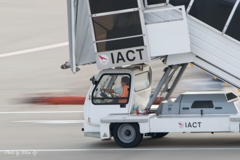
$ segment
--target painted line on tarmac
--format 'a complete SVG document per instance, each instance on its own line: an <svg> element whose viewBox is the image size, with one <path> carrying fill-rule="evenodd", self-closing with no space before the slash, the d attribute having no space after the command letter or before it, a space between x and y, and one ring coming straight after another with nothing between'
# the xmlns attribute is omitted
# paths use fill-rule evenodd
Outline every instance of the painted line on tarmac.
<svg viewBox="0 0 240 160"><path fill-rule="evenodd" d="M25 151L32 152L77 152L94 151L224 151L228 150L235 151L240 151L240 148L160 148L144 149L133 149L127 148L129 149L46 149L26 150L0 150L0 152L27 152Z"/></svg>
<svg viewBox="0 0 240 160"><path fill-rule="evenodd" d="M85 123L85 120L28 120L26 121L13 121L11 122L24 123L30 123L45 124L76 124L76 123L80 124Z"/></svg>
<svg viewBox="0 0 240 160"><path fill-rule="evenodd" d="M24 50L18 51L6 53L0 54L0 58L12 56L24 54L29 53L40 51L51 49L57 48L61 47L68 46L69 42L65 42L61 43L50 45L40 47Z"/></svg>
<svg viewBox="0 0 240 160"><path fill-rule="evenodd" d="M35 111L33 112L0 112L0 114L38 114L53 113L82 113L85 111Z"/></svg>

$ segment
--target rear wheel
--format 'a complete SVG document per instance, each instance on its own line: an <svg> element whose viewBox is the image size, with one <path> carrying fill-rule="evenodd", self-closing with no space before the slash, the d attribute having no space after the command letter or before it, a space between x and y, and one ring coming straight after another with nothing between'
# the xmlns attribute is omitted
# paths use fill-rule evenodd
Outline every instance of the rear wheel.
<svg viewBox="0 0 240 160"><path fill-rule="evenodd" d="M155 138L160 138L165 136L169 133L167 132L163 132L165 133L155 133L150 137Z"/></svg>
<svg viewBox="0 0 240 160"><path fill-rule="evenodd" d="M118 124L114 126L113 130L113 134L115 141L119 146L124 147L134 147L138 145L142 140L143 136L139 131L139 127L138 124Z"/></svg>

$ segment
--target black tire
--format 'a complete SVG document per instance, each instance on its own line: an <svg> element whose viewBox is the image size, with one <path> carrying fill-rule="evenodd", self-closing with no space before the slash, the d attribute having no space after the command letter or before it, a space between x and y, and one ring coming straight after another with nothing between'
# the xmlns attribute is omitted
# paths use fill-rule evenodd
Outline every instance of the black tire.
<svg viewBox="0 0 240 160"><path fill-rule="evenodd" d="M167 135L169 133L167 132L163 133L153 133L155 134L150 137L154 138L161 138Z"/></svg>
<svg viewBox="0 0 240 160"><path fill-rule="evenodd" d="M138 145L142 140L143 136L144 135L139 132L139 125L137 124L116 124L113 129L113 135L116 143L120 146L126 148L134 147Z"/></svg>

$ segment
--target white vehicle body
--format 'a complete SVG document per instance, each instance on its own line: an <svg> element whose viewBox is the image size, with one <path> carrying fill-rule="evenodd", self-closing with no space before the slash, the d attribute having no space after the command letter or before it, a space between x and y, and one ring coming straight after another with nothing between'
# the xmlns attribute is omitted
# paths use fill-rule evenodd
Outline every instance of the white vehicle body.
<svg viewBox="0 0 240 160"><path fill-rule="evenodd" d="M96 79L99 80L100 77L105 74L131 74L131 84L129 100L125 107L121 108L120 104L107 105L109 104L94 104L92 98L87 98L84 107L84 118L85 116L84 130L85 136L96 137L100 138L103 140L107 140L111 139L114 126L117 124L135 124L139 125L139 130L141 134L152 135L155 133L178 132L239 132L240 118L239 109L240 111L240 98L231 92L224 91L206 92L188 92L181 94L178 98L162 101L155 113L145 114L136 114L134 108L136 103L139 106L145 106L147 103L151 88L149 87L137 92L136 91L136 80L135 76L149 71L149 76L151 76L151 70L149 66L145 65L142 69L139 67L134 67L104 70L100 72ZM209 103L202 104L202 108L191 106L197 102L206 102L210 102L211 106L207 106ZM96 85L93 84L88 93L87 97L92 97ZM140 95L143 96L143 101L137 101ZM140 107L139 109L144 109Z"/></svg>
<svg viewBox="0 0 240 160"><path fill-rule="evenodd" d="M140 90L136 92L135 89L135 75L138 75L142 73L149 73L149 77L148 81L151 82L151 70L149 66L145 66L142 70L138 68L141 67L141 66L137 67L132 67L129 69L114 69L104 70L100 72L96 79L99 80L100 77L104 75L113 74L129 74L131 77L131 84L130 91L129 100L125 107L121 107L119 103L117 104L101 104L94 104L92 100L93 96L93 92L96 85L92 85L88 93L84 106L84 112L85 122L86 120L84 127L85 135L91 135L95 134L100 135L99 130L100 132L100 122L102 118L108 116L109 114L124 115L133 113L133 109L134 105L137 105L139 109L144 109L148 102L150 93L151 93L151 86L150 82L144 90L140 89ZM103 139L109 139L109 137L105 138ZM110 136L109 132L107 135Z"/></svg>
<svg viewBox="0 0 240 160"><path fill-rule="evenodd" d="M142 134L158 137L163 137L169 132L239 132L240 117L239 110L239 97L229 100L225 98L234 93L225 92L183 93L176 99L169 99L189 62L190 63L213 75L213 76L239 89L240 85L240 37L239 33L240 23L239 17L240 9L240 0L232 1L221 0L217 1L201 0L131 0L67 0L68 5L70 62L64 64L62 68L71 68L73 73L79 71L78 65L95 64L101 70L96 79L92 79L93 84L87 95L84 107L84 115L85 119L84 128L85 136L98 137L104 140L109 140L113 134L117 143L123 147L134 147L141 142ZM153 94L150 97L151 87L151 69L147 64L159 59L167 66L162 77ZM157 110L145 115L135 115L135 108L149 110L158 94L167 93ZM116 94L122 77L126 77L130 82L128 90L128 97L122 97ZM211 108L195 108L190 105L203 101L205 107L211 102ZM171 80L176 71L179 71L170 88L169 85ZM108 94L100 92L100 90L109 90Z"/></svg>

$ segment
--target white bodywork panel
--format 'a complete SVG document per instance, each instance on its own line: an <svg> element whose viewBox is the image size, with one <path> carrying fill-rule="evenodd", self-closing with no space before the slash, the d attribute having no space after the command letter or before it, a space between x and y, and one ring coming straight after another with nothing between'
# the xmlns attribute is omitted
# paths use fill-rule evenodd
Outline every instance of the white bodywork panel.
<svg viewBox="0 0 240 160"><path fill-rule="evenodd" d="M180 116L173 116L169 115L171 116L161 116L150 119L150 132L231 132L230 127L229 128L230 123L229 116L213 116L215 115L209 116L196 116L198 115L186 116L182 115ZM239 132L239 129L236 131Z"/></svg>
<svg viewBox="0 0 240 160"><path fill-rule="evenodd" d="M168 55L167 60L166 64L167 63L169 65L173 65L181 63L186 63L193 62L196 56L197 55L195 55L192 53L183 53L181 54L176 54Z"/></svg>
<svg viewBox="0 0 240 160"><path fill-rule="evenodd" d="M240 115L202 115L204 116L198 115L166 115L158 116L155 114L143 115L129 114L124 115L110 115L101 119L101 126L104 126L101 129L101 139L108 139L108 137L103 137L104 133L109 133L109 128L110 123L138 123L140 127L140 133L144 134L145 133L171 132L239 132Z"/></svg>
<svg viewBox="0 0 240 160"><path fill-rule="evenodd" d="M84 125L84 130L86 130L88 132L99 132L100 130L100 125L93 125L87 122L85 122Z"/></svg>
<svg viewBox="0 0 240 160"><path fill-rule="evenodd" d="M111 138L110 127L110 123L101 123L100 126L100 138L103 139L110 139Z"/></svg>
<svg viewBox="0 0 240 160"><path fill-rule="evenodd" d="M149 131L149 119L151 119L151 118L156 116L156 114L141 115L133 114L128 114L124 115L110 115L106 117L103 117L101 120L101 124L104 123L108 123L106 124L113 123L138 123L140 127L140 133L148 133Z"/></svg>
<svg viewBox="0 0 240 160"><path fill-rule="evenodd" d="M186 34L187 30L186 24L176 21L173 22L153 24L150 24L146 26L148 37L151 56L151 57L162 56L174 54L179 53L183 53L190 52L189 39L188 34Z"/></svg>
<svg viewBox="0 0 240 160"><path fill-rule="evenodd" d="M151 21L151 24L150 22L146 24L146 28L151 57L163 56L167 55L176 54L186 53L191 51L190 48L190 43L188 30L185 12L184 7L181 7L182 11L182 12L178 13L182 16L181 18L177 18L172 16L171 15L166 13L167 11L171 12L175 12L176 7L172 8L168 8L156 10L149 9L145 11L144 10L145 15L145 19L147 19L147 21ZM161 19L164 18L163 20Z"/></svg>

